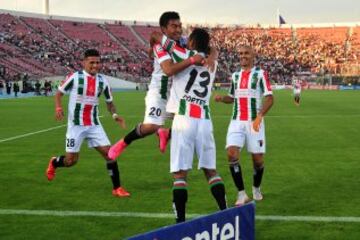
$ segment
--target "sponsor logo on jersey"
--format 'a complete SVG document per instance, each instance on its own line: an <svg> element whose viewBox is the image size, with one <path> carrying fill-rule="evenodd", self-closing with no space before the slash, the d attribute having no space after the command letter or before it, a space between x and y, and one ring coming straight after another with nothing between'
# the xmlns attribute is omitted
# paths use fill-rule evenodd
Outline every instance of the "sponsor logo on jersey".
<svg viewBox="0 0 360 240"><path fill-rule="evenodd" d="M206 103L206 101L205 100L190 96L191 95L186 95L186 93L183 97L183 100L184 98L187 102L194 103L195 103L199 105L205 105Z"/></svg>

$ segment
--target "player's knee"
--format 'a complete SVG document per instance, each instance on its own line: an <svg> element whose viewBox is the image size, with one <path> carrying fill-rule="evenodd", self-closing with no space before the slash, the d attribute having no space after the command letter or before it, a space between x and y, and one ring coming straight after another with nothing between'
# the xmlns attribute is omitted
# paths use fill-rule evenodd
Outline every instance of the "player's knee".
<svg viewBox="0 0 360 240"><path fill-rule="evenodd" d="M186 179L187 175L187 172L185 171L180 170L180 171L173 173L173 178L176 179Z"/></svg>
<svg viewBox="0 0 360 240"><path fill-rule="evenodd" d="M265 167L264 166L264 161L262 156L257 156L259 157L253 157L253 162L254 168L258 168L257 169Z"/></svg>
<svg viewBox="0 0 360 240"><path fill-rule="evenodd" d="M217 175L217 171L214 169L206 169L204 168L203 170L207 178L208 179L213 177Z"/></svg>
<svg viewBox="0 0 360 240"><path fill-rule="evenodd" d="M238 155L238 150L233 149L229 148L227 151L228 159L230 162L233 161L237 160L239 156L238 157L239 153Z"/></svg>

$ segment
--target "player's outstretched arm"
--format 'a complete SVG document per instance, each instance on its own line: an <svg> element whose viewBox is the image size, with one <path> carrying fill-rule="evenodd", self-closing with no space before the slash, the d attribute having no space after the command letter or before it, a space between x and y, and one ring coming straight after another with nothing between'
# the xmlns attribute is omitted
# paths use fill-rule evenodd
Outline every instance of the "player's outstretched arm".
<svg viewBox="0 0 360 240"><path fill-rule="evenodd" d="M62 107L61 98L62 100L63 93L59 91L57 91L54 98L55 102L55 119L58 121L62 121L64 117L64 113Z"/></svg>
<svg viewBox="0 0 360 240"><path fill-rule="evenodd" d="M106 102L108 111L112 114L112 117L124 130L126 127L125 119L116 113L116 108L114 104L112 103L114 102Z"/></svg>
<svg viewBox="0 0 360 240"><path fill-rule="evenodd" d="M234 98L233 98L229 96L219 95L215 95L214 98L215 102L221 102L226 104L230 104L234 102Z"/></svg>

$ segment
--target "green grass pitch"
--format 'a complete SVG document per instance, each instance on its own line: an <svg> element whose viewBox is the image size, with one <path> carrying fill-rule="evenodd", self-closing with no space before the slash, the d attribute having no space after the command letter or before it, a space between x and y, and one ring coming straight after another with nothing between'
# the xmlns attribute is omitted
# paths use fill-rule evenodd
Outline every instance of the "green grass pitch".
<svg viewBox="0 0 360 240"><path fill-rule="evenodd" d="M54 210L65 211L172 213L171 200L172 177L169 173L169 148L165 154L160 154L156 136L151 136L133 143L118 160L123 184L133 195L127 199L114 198L111 194L111 183L105 167L105 162L96 151L88 148L86 142L82 145L79 163L71 169L59 169L53 182L48 182L44 174L49 158L64 153L65 126L49 131L2 142L1 140L65 124L55 122L53 97L36 97L24 99L10 99L0 100L0 209ZM360 151L360 91L303 91L301 107L294 106L290 91L280 90L275 92L275 104L265 119L266 124L267 152L265 156L265 173L262 186L264 200L256 204L256 215L360 217L360 183L359 179L360 167L359 161ZM174 223L174 219L166 218L106 217L10 215L0 214L0 239L121 239ZM313 222L256 220L256 239L360 239L360 222ZM120 129L107 112L104 103L100 107L101 121L111 141L117 140L143 120L145 92L116 92L114 97L118 112L126 118L127 130ZM228 204L232 205L235 201L236 191L229 172L224 147L227 128L231 113L231 105L217 104L212 101L211 106L217 150L217 167L226 185ZM194 169L188 177L189 190L188 213L209 214L217 210L202 172ZM244 151L241 155L245 185L251 195L252 167L248 154Z"/></svg>

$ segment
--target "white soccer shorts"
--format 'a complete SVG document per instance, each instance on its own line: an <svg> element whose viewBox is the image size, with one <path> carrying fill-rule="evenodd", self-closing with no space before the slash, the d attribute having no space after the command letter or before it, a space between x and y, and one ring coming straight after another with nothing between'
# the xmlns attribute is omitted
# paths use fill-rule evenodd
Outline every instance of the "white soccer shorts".
<svg viewBox="0 0 360 240"><path fill-rule="evenodd" d="M301 90L296 90L298 89L294 90L293 91L294 96L300 96L301 92Z"/></svg>
<svg viewBox="0 0 360 240"><path fill-rule="evenodd" d="M80 151L81 146L84 139L86 139L88 143L88 147L90 148L102 146L110 146L110 142L102 126L101 125L91 126L68 125L66 136L65 151L71 153L76 153Z"/></svg>
<svg viewBox="0 0 360 240"><path fill-rule="evenodd" d="M158 94L148 94L145 98L145 103L146 107L145 110L145 114L143 123L146 124L153 124L161 126L165 124L165 120L168 119L168 115L166 112L166 106L167 100L160 98L162 97Z"/></svg>
<svg viewBox="0 0 360 240"><path fill-rule="evenodd" d="M176 172L180 170L188 170L192 169L194 154L196 152L198 159L198 169L204 168L209 169L216 169L216 148L213 133L213 126L211 120L207 119L198 119L180 115L175 115L172 126L171 133L171 144L170 167L170 172Z"/></svg>
<svg viewBox="0 0 360 240"><path fill-rule="evenodd" d="M227 136L226 141L226 148L232 146L236 146L242 149L246 143L247 147L247 151L250 153L265 153L266 142L265 141L265 129L264 120L261 122L259 132L255 132L252 126L252 121L247 121L231 120L230 124L228 128Z"/></svg>

